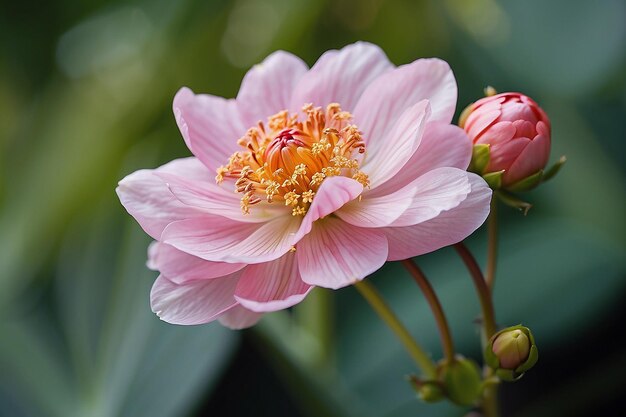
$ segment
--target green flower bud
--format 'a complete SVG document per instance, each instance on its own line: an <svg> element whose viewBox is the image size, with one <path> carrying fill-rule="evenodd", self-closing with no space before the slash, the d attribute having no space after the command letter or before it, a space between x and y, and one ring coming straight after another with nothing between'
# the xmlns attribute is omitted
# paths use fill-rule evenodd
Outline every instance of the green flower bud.
<svg viewBox="0 0 626 417"><path fill-rule="evenodd" d="M538 353L533 336L530 330L523 326L519 325L504 329L492 336L485 352L485 359L488 364L496 370L496 375L503 380L512 381L519 379L523 374L535 364L538 358Z"/></svg>
<svg viewBox="0 0 626 417"><path fill-rule="evenodd" d="M441 362L438 369L439 378L447 396L451 401L459 405L469 406L475 404L480 396L482 391L482 380L480 370L477 364L473 361L464 357L457 355L454 361L450 362L445 361Z"/></svg>
<svg viewBox="0 0 626 417"><path fill-rule="evenodd" d="M430 403L438 402L445 398L442 387L438 381L428 380L422 380L414 375L409 375L409 381L420 399L425 402Z"/></svg>

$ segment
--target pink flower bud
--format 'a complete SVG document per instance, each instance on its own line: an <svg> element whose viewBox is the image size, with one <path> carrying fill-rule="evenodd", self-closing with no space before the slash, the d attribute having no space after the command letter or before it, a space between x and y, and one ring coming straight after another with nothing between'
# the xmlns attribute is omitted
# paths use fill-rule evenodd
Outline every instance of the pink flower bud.
<svg viewBox="0 0 626 417"><path fill-rule="evenodd" d="M546 113L531 98L519 93L502 93L481 99L470 105L461 117L460 125L466 132L475 145L485 144L489 146L489 161L481 174L503 171L502 180L502 187L506 188L537 173L544 168L548 161L551 142L550 137L551 125Z"/></svg>

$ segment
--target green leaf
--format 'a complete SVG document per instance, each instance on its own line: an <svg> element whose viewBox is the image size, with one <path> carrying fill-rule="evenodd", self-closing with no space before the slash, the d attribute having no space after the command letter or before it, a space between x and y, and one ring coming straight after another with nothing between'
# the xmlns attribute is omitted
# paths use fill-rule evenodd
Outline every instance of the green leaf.
<svg viewBox="0 0 626 417"><path fill-rule="evenodd" d="M68 235L58 263L55 300L50 301L58 311L60 332L54 333L54 316L37 309L35 317L25 317L2 327L2 335L9 334L10 342L0 341L0 387L9 386L34 415L46 417L80 416L129 417L172 417L187 414L194 406L200 397L221 374L236 346L238 334L216 324L193 327L174 326L162 322L151 311L149 305L150 288L156 274L145 267L146 250L149 240L133 220L127 219L121 234L120 227L108 213L114 213L117 218L124 215L104 204L101 214L90 214L76 221L74 230ZM5 403L0 403L0 415L16 415L4 408Z"/></svg>

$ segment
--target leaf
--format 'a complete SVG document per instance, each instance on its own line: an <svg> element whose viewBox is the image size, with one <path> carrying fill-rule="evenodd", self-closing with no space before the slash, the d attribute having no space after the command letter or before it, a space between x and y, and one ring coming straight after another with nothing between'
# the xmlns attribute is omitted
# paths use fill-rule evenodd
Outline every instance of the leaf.
<svg viewBox="0 0 626 417"><path fill-rule="evenodd" d="M55 332L54 315L45 313L41 307L10 325L5 325L9 339L0 341L0 387L9 386L17 395L37 416L129 416L172 417L186 414L222 372L237 343L237 334L216 324L192 327L173 326L162 322L149 310L149 291L156 274L145 267L148 239L132 220L125 221L123 228L115 219L124 215L104 205L105 210L97 216L89 215L77 222L73 232L68 235L60 260L54 308L59 314L59 331ZM4 405L0 402L0 415L10 415Z"/></svg>

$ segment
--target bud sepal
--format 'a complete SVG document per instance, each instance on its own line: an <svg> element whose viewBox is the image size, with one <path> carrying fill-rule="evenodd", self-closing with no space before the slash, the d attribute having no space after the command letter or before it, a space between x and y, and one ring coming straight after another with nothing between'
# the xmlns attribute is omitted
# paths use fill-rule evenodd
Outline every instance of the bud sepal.
<svg viewBox="0 0 626 417"><path fill-rule="evenodd" d="M489 366L495 370L495 374L502 380L507 381L515 381L522 377L525 372L534 366L538 359L538 352L532 332L527 327L520 325L516 325L502 330L492 336L485 350L485 361Z"/></svg>
<svg viewBox="0 0 626 417"><path fill-rule="evenodd" d="M460 355L456 355L454 360L450 362L446 360L441 361L438 366L438 374L440 382L444 390L446 397L456 404L464 406L474 405L479 399L482 393L483 387L483 383L480 370L478 366L475 362Z"/></svg>
<svg viewBox="0 0 626 417"><path fill-rule="evenodd" d="M532 204L522 200L510 193L506 192L502 190L498 190L496 194L500 201L506 205L521 211L525 217L531 208L532 208Z"/></svg>
<svg viewBox="0 0 626 417"><path fill-rule="evenodd" d="M472 154L472 158L469 166L468 171L476 173L482 175L489 163L490 159L490 144L478 144L473 146Z"/></svg>

